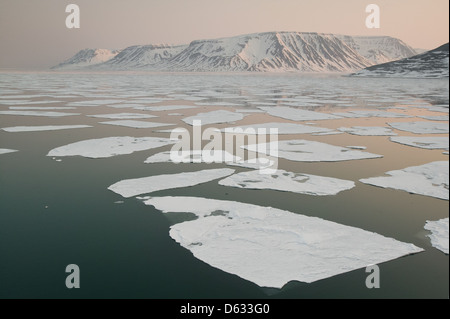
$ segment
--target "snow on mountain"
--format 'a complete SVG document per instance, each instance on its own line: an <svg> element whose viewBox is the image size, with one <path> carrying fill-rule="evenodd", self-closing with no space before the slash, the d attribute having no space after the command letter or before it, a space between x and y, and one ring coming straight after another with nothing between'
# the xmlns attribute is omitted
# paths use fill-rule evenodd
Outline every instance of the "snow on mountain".
<svg viewBox="0 0 450 319"><path fill-rule="evenodd" d="M54 69L78 69L95 65L105 62L112 59L120 52L119 50L97 49L86 49L79 51L76 55L69 59L51 68Z"/></svg>
<svg viewBox="0 0 450 319"><path fill-rule="evenodd" d="M187 45L172 46L161 45L132 46L111 55L94 54L97 50L83 50L71 59L57 66L56 68L88 68L106 70L138 70L161 71L234 71L283 72L285 71L308 72L353 72L375 64L381 61L391 61L414 55L415 51L400 40L388 37L356 37L328 34L293 32L266 32L219 39L201 40L194 41Z"/></svg>
<svg viewBox="0 0 450 319"><path fill-rule="evenodd" d="M336 35L340 39L353 49L366 58L370 60L374 64L378 64L385 63L413 56L418 54L414 49L402 41L398 39L387 36L356 36Z"/></svg>
<svg viewBox="0 0 450 319"><path fill-rule="evenodd" d="M425 78L442 78L449 77L449 43L430 51L408 58L396 61L369 67L354 74L351 76L393 77Z"/></svg>

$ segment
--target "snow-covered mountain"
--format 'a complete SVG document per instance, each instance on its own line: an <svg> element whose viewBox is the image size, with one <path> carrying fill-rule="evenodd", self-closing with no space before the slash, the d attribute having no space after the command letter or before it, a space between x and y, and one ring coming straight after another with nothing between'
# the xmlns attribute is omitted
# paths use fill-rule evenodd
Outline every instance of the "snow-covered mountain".
<svg viewBox="0 0 450 319"><path fill-rule="evenodd" d="M138 70L161 71L249 71L272 72L294 71L307 72L353 72L378 63L380 61L391 61L411 56L416 54L414 50L400 40L388 37L356 37L328 34L292 32L268 32L218 39L193 41L188 45L173 46L163 45L131 46L101 63L87 63L82 59L76 57L84 51L79 52L76 56L54 68L69 65L73 68L78 65L82 68L87 68L99 70Z"/></svg>
<svg viewBox="0 0 450 319"><path fill-rule="evenodd" d="M120 52L119 50L97 49L86 49L79 51L76 55L69 59L51 68L54 69L65 69L67 70L78 69L95 65L108 61L114 58Z"/></svg>
<svg viewBox="0 0 450 319"><path fill-rule="evenodd" d="M354 74L351 76L392 77L428 78L442 78L449 77L449 43L430 51L408 58L396 61L369 67Z"/></svg>

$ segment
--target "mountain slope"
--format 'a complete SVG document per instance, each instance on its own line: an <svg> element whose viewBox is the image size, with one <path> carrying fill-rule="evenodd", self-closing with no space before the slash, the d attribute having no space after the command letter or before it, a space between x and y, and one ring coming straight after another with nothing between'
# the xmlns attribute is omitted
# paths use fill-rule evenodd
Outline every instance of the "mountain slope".
<svg viewBox="0 0 450 319"><path fill-rule="evenodd" d="M73 69L78 69L95 65L108 61L114 58L120 51L116 50L100 49L85 49L80 51L75 55L71 58L51 68L54 69L64 69L68 70Z"/></svg>
<svg viewBox="0 0 450 319"><path fill-rule="evenodd" d="M431 78L443 78L449 76L449 43L430 51L408 58L388 63L372 66L351 75L354 76L391 77Z"/></svg>

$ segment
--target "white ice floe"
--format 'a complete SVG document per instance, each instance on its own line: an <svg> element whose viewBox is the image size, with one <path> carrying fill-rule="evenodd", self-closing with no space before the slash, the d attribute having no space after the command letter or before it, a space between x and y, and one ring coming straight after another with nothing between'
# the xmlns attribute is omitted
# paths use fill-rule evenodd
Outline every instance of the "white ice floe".
<svg viewBox="0 0 450 319"><path fill-rule="evenodd" d="M348 148L341 147L314 141L302 140L291 140L289 141L283 141L268 143L244 146L245 149L263 154L270 155L270 151L278 149L278 156L292 161L311 162L330 162L379 158L383 157L382 155L374 154L357 150L352 150Z"/></svg>
<svg viewBox="0 0 450 319"><path fill-rule="evenodd" d="M417 134L445 134L449 133L449 123L432 122L426 121L421 122L409 122L387 123L392 127L398 130L409 132Z"/></svg>
<svg viewBox="0 0 450 319"><path fill-rule="evenodd" d="M255 124L251 125L234 127L223 129L222 132L239 133L241 130L243 134L254 135L259 134L259 130L262 130L263 133L268 134L270 133L270 129L278 129L278 134L299 134L322 133L328 133L333 131L326 128L317 127L313 127L301 124L289 123L264 123L262 124Z"/></svg>
<svg viewBox="0 0 450 319"><path fill-rule="evenodd" d="M135 152L157 148L176 143L176 142L166 138L146 137L111 137L87 140L82 141L56 148L50 151L47 156L63 157L66 156L81 156L89 158L103 158L112 157L118 155L131 154Z"/></svg>
<svg viewBox="0 0 450 319"><path fill-rule="evenodd" d="M159 112L160 111L166 111L181 110L198 108L198 106L180 105L167 105L163 106L159 106L141 107L135 107L134 109L138 110L151 111Z"/></svg>
<svg viewBox="0 0 450 319"><path fill-rule="evenodd" d="M151 206L165 213L194 213L198 219L171 226L170 236L183 247L191 251L195 257L212 266L255 283L263 287L281 288L287 283L294 280L309 283L372 265L378 264L404 256L421 252L421 248L360 229L339 224L314 217L309 217L278 209L235 202L189 197L156 197L145 200L145 204Z"/></svg>
<svg viewBox="0 0 450 319"><path fill-rule="evenodd" d="M167 115L172 116L183 116L183 114L181 113L170 113Z"/></svg>
<svg viewBox="0 0 450 319"><path fill-rule="evenodd" d="M335 115L299 109L287 107L258 107L262 110L273 116L296 121L309 121L322 120L337 119L342 118Z"/></svg>
<svg viewBox="0 0 450 319"><path fill-rule="evenodd" d="M396 170L385 173L390 176L369 178L359 180L363 183L384 188L389 188L401 190L411 193L448 200L449 198L449 165L447 161L441 161L439 162L433 162L421 166L409 167L402 170Z"/></svg>
<svg viewBox="0 0 450 319"><path fill-rule="evenodd" d="M387 118L411 118L411 116L403 114L385 111L375 110L356 110L354 111L345 112L337 113L333 113L333 114L341 117L350 118L368 118L372 117Z"/></svg>
<svg viewBox="0 0 450 319"><path fill-rule="evenodd" d="M115 108L132 108L143 107L147 106L144 104L140 104L136 102L137 103L124 103L108 105L108 107Z"/></svg>
<svg viewBox="0 0 450 319"><path fill-rule="evenodd" d="M93 126L85 125L52 125L48 126L22 126L10 127L2 128L3 131L10 132L30 132L49 131L63 130L74 129L86 128L90 128Z"/></svg>
<svg viewBox="0 0 450 319"><path fill-rule="evenodd" d="M0 115L10 115L27 116L31 116L52 117L61 117L70 116L81 115L78 113L73 113L55 112L35 111L0 111Z"/></svg>
<svg viewBox="0 0 450 319"><path fill-rule="evenodd" d="M76 109L75 107L9 107L10 110L71 110Z"/></svg>
<svg viewBox="0 0 450 319"><path fill-rule="evenodd" d="M424 228L432 233L432 234L428 236L430 239L433 247L434 247L448 255L449 253L449 218L448 218L437 221L427 221L427 222Z"/></svg>
<svg viewBox="0 0 450 319"><path fill-rule="evenodd" d="M322 136L333 135L337 135L344 134L344 132L339 131L335 131L331 130L330 132L316 133L312 134L312 136Z"/></svg>
<svg viewBox="0 0 450 319"><path fill-rule="evenodd" d="M8 149L4 149L0 148L0 154L6 154L10 153L17 152L17 150Z"/></svg>
<svg viewBox="0 0 450 319"><path fill-rule="evenodd" d="M147 158L144 163L150 164L157 163L166 163L170 162L181 163L217 163L240 162L241 159L225 151L212 151L214 152L203 150L189 151L181 152L175 151L171 151L158 153Z"/></svg>
<svg viewBox="0 0 450 319"><path fill-rule="evenodd" d="M239 113L264 113L264 111L262 110L257 109L253 109L249 108L250 109L236 109L235 111Z"/></svg>
<svg viewBox="0 0 450 319"><path fill-rule="evenodd" d="M449 116L447 115L442 115L438 116L420 116L420 118L421 118L432 121L449 121Z"/></svg>
<svg viewBox="0 0 450 319"><path fill-rule="evenodd" d="M100 122L100 124L113 125L117 126L121 126L140 129L145 128L152 128L175 125L176 124L164 123L160 123L150 122L131 120L119 120L117 121Z"/></svg>
<svg viewBox="0 0 450 319"><path fill-rule="evenodd" d="M134 197L138 195L152 193L158 191L170 189L190 187L222 178L230 175L234 173L234 169L224 168L222 169L214 169L174 174L159 175L142 178L124 180L110 186L108 189L126 198Z"/></svg>
<svg viewBox="0 0 450 319"><path fill-rule="evenodd" d="M196 115L188 117L183 119L184 122L190 125L193 125L193 121L201 121L201 124L204 125L214 124L227 123L238 121L243 119L244 115L240 113L237 113L224 110L215 111L204 113L200 113Z"/></svg>
<svg viewBox="0 0 450 319"><path fill-rule="evenodd" d="M116 113L112 114L105 114L93 115L89 115L89 117L101 118L114 119L141 119L156 118L157 116L147 114L133 113Z"/></svg>
<svg viewBox="0 0 450 319"><path fill-rule="evenodd" d="M335 195L342 191L348 190L354 187L355 183L351 181L319 176L289 172L283 170L279 170L271 174L262 174L258 171L243 172L228 177L218 182L220 185L248 189L265 189L319 196Z"/></svg>
<svg viewBox="0 0 450 319"><path fill-rule="evenodd" d="M426 149L449 149L449 137L433 137L411 136L399 136L397 137L392 137L389 139L393 142L409 146Z"/></svg>
<svg viewBox="0 0 450 319"><path fill-rule="evenodd" d="M356 126L351 128L343 127L339 128L339 131L348 133L353 135L364 136L393 136L398 135L392 131L392 129L384 127L366 127Z"/></svg>
<svg viewBox="0 0 450 319"><path fill-rule="evenodd" d="M123 102L123 100L116 100L111 99L107 100L90 100L71 102L66 105L69 106L76 106L74 107L83 106L97 106L109 104L115 104Z"/></svg>

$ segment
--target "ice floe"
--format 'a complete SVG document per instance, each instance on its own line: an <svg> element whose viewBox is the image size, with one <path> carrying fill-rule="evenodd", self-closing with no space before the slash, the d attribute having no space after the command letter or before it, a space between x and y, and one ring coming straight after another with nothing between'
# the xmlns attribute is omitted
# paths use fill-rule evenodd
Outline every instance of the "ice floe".
<svg viewBox="0 0 450 319"><path fill-rule="evenodd" d="M61 117L70 116L81 115L78 113L73 113L55 112L35 111L0 111L0 115L8 115L27 116L31 116L52 117Z"/></svg>
<svg viewBox="0 0 450 319"><path fill-rule="evenodd" d="M195 257L212 266L255 283L263 287L281 288L287 283L294 280L309 283L372 265L378 264L404 256L420 252L421 248L360 229L339 224L314 217L309 217L278 209L228 201L188 197L153 197L145 201L146 205L152 206L165 213L194 213L198 219L171 226L170 236L183 247L191 251Z"/></svg>
<svg viewBox="0 0 450 319"><path fill-rule="evenodd" d="M427 221L427 222L424 228L432 233L428 236L430 239L433 247L434 247L448 255L449 253L449 218L448 218L437 221Z"/></svg>
<svg viewBox="0 0 450 319"><path fill-rule="evenodd" d="M113 125L117 126L121 126L140 129L145 128L152 128L175 125L176 124L165 123L147 122L143 121L129 120L118 120L116 121L100 122L100 124Z"/></svg>
<svg viewBox="0 0 450 319"><path fill-rule="evenodd" d="M150 164L157 163L165 163L169 162L182 163L218 163L239 162L242 160L226 151L218 150L213 152L204 150L192 150L183 152L173 151L163 152L155 154L146 159L144 163Z"/></svg>
<svg viewBox="0 0 450 319"><path fill-rule="evenodd" d="M89 115L89 117L101 118L114 119L141 119L156 118L157 116L147 114L133 113L116 113L112 114L105 114L93 115Z"/></svg>
<svg viewBox="0 0 450 319"><path fill-rule="evenodd" d="M356 110L354 111L335 113L332 114L342 117L349 118L368 118L372 117L387 118L411 118L411 116L403 114L391 112L376 110Z"/></svg>
<svg viewBox="0 0 450 319"><path fill-rule="evenodd" d="M432 122L426 121L422 121L420 122L409 122L387 123L392 127L398 130L409 132L417 134L444 134L449 133L449 123Z"/></svg>
<svg viewBox="0 0 450 319"><path fill-rule="evenodd" d="M342 191L348 190L354 187L355 183L352 181L306 174L301 174L279 170L271 174L262 174L258 171L254 171L238 173L219 181L219 185L248 189L265 189L319 196L335 195Z"/></svg>
<svg viewBox="0 0 450 319"><path fill-rule="evenodd" d="M399 136L397 137L392 137L389 139L393 142L409 146L426 149L449 149L449 137L433 137L411 136Z"/></svg>
<svg viewBox="0 0 450 319"><path fill-rule="evenodd" d="M0 148L0 155L2 154L6 154L10 153L17 152L17 150L8 149L4 149Z"/></svg>
<svg viewBox="0 0 450 319"><path fill-rule="evenodd" d="M342 118L335 115L317 112L287 107L260 107L258 108L273 116L296 121L309 121L322 120L337 119Z"/></svg>
<svg viewBox="0 0 450 319"><path fill-rule="evenodd" d="M146 137L130 137L126 136L124 137L111 137L86 140L70 144L56 148L50 151L47 156L63 157L66 156L81 156L89 158L105 158L120 155L131 154L135 152L157 148L176 143L176 142L166 138Z"/></svg>
<svg viewBox="0 0 450 319"><path fill-rule="evenodd" d="M30 132L49 131L66 130L71 129L90 128L93 126L85 125L50 125L48 126L22 126L10 127L2 128L3 131L10 132Z"/></svg>
<svg viewBox="0 0 450 319"><path fill-rule="evenodd" d="M410 193L448 200L449 198L449 165L448 161L441 161L439 162L433 162L421 166L409 167L402 170L396 170L385 173L387 176L364 179L359 180L363 183L384 188L389 188L406 191Z"/></svg>
<svg viewBox="0 0 450 319"><path fill-rule="evenodd" d="M124 180L110 186L108 189L126 198L128 198L143 194L146 194L158 191L177 188L189 187L215 180L225 177L234 173L234 169L224 168L222 169L214 169L174 174L167 174L134 179Z"/></svg>
<svg viewBox="0 0 450 319"><path fill-rule="evenodd" d="M238 133L240 130L244 134L254 135L259 134L259 130L262 129L266 134L270 134L270 129L278 128L278 134L299 134L322 133L328 133L333 131L326 128L316 127L312 127L307 125L291 123L264 123L262 124L258 124L243 126L234 127L223 129L222 132L233 132Z"/></svg>
<svg viewBox="0 0 450 319"><path fill-rule="evenodd" d="M432 121L449 121L449 116L447 115L442 115L438 116L420 116L420 118L421 118Z"/></svg>
<svg viewBox="0 0 450 319"><path fill-rule="evenodd" d="M198 108L198 106L180 105L167 105L163 106L159 106L141 107L135 107L134 109L138 110L151 111L159 112L160 111L166 111L181 110Z"/></svg>
<svg viewBox="0 0 450 319"><path fill-rule="evenodd" d="M339 128L339 131L348 133L353 135L364 136L393 136L398 135L392 131L392 129L384 127L368 127L356 126L351 128L343 127Z"/></svg>
<svg viewBox="0 0 450 319"><path fill-rule="evenodd" d="M76 109L75 107L9 107L10 110L71 110Z"/></svg>
<svg viewBox="0 0 450 319"><path fill-rule="evenodd" d="M270 150L278 149L278 156L292 161L313 162L330 162L379 158L383 157L382 155L374 154L357 150L352 150L348 148L307 140L291 140L289 141L281 141L277 142L244 146L244 148L252 151L270 155Z"/></svg>
<svg viewBox="0 0 450 319"><path fill-rule="evenodd" d="M237 113L224 110L219 110L205 113L200 113L196 115L185 118L184 117L183 121L188 124L192 126L194 121L201 121L201 124L204 125L214 124L227 123L238 121L243 119L244 115L240 113Z"/></svg>

